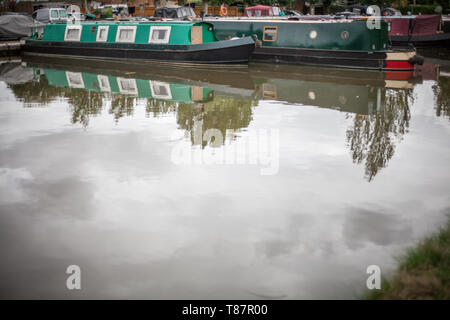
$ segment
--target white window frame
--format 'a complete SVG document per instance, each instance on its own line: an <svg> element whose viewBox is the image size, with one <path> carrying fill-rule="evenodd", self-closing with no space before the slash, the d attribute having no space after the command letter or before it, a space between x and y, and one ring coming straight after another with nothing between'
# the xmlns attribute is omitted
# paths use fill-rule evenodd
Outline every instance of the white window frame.
<svg viewBox="0 0 450 320"><path fill-rule="evenodd" d="M172 99L171 89L170 88L170 84L165 82L155 81L150 80L149 83L151 91L152 96L153 98L169 100ZM165 90L169 93L166 95L160 95L156 93L155 94L154 86L163 86L167 89Z"/></svg>
<svg viewBox="0 0 450 320"><path fill-rule="evenodd" d="M99 87L102 92L111 92L111 90L108 76L104 75L98 75L97 77L98 79ZM104 81L106 85L104 86L101 84L103 83L102 80Z"/></svg>
<svg viewBox="0 0 450 320"><path fill-rule="evenodd" d="M67 24L66 26L64 38L65 41L80 41L81 37L82 29L82 25L71 25ZM78 39L74 40L75 39L67 39L68 31L74 29L79 30L79 34Z"/></svg>
<svg viewBox="0 0 450 320"><path fill-rule="evenodd" d="M136 36L136 32L137 26L118 26L116 34L116 42L123 43L134 43L135 41ZM131 41L127 40L121 40L119 39L120 31L123 30L128 30L126 29L131 29L133 32L133 38Z"/></svg>
<svg viewBox="0 0 450 320"><path fill-rule="evenodd" d="M69 87L74 88L85 88L84 83L83 76L82 78L82 73L78 72L74 72L66 71L66 77ZM71 78L73 78L74 77L79 77L80 83L81 84L71 82Z"/></svg>
<svg viewBox="0 0 450 320"><path fill-rule="evenodd" d="M117 82L119 87L119 91L123 94L136 95L138 94L138 90L137 86L136 79L128 78L117 77ZM122 81L125 81L133 83L134 89L135 90L129 90L122 87Z"/></svg>
<svg viewBox="0 0 450 320"><path fill-rule="evenodd" d="M109 26L99 26L97 29L96 41L99 42L106 42L108 38L109 28ZM100 39L100 31L102 30L106 30L106 38L104 39Z"/></svg>
<svg viewBox="0 0 450 320"><path fill-rule="evenodd" d="M171 26L151 26L150 29L148 42L154 44L165 44L169 43L171 31ZM152 35L153 31L157 31L158 30L166 30L166 37L163 39L152 40Z"/></svg>

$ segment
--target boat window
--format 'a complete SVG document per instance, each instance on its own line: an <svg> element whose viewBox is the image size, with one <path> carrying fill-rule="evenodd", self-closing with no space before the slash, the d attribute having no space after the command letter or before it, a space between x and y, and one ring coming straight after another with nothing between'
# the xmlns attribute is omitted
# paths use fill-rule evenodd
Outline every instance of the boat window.
<svg viewBox="0 0 450 320"><path fill-rule="evenodd" d="M276 26L265 26L264 29L263 37L263 41L269 41L273 42L277 40L277 35L278 27Z"/></svg>
<svg viewBox="0 0 450 320"><path fill-rule="evenodd" d="M84 88L84 82L82 77L82 73L79 73L66 71L66 77L69 87L74 88Z"/></svg>
<svg viewBox="0 0 450 320"><path fill-rule="evenodd" d="M137 95L138 91L137 89L136 80L135 79L131 79L123 78L118 77L117 80L120 92L124 94L126 94Z"/></svg>
<svg viewBox="0 0 450 320"><path fill-rule="evenodd" d="M104 75L98 75L98 80L99 86L101 91L111 92L111 90L108 77Z"/></svg>
<svg viewBox="0 0 450 320"><path fill-rule="evenodd" d="M65 10L59 10L59 16L62 18L67 18L67 14Z"/></svg>
<svg viewBox="0 0 450 320"><path fill-rule="evenodd" d="M96 41L101 42L105 42L107 41L109 26L99 26L98 29L97 34Z"/></svg>
<svg viewBox="0 0 450 320"><path fill-rule="evenodd" d="M58 18L58 11L56 10L51 10L51 18L56 18L54 19Z"/></svg>
<svg viewBox="0 0 450 320"><path fill-rule="evenodd" d="M152 26L150 29L149 43L167 43L169 42L171 27L169 26Z"/></svg>
<svg viewBox="0 0 450 320"><path fill-rule="evenodd" d="M136 26L119 26L117 31L116 38L116 42L129 42L133 43L135 40L136 30Z"/></svg>
<svg viewBox="0 0 450 320"><path fill-rule="evenodd" d="M80 25L71 25L73 26L67 25L66 27L64 40L67 41L80 41L81 35L81 30L82 26Z"/></svg>
<svg viewBox="0 0 450 320"><path fill-rule="evenodd" d="M170 88L170 84L168 83L156 81L151 81L150 79L150 87L152 95L153 98L166 99L172 99L172 97Z"/></svg>

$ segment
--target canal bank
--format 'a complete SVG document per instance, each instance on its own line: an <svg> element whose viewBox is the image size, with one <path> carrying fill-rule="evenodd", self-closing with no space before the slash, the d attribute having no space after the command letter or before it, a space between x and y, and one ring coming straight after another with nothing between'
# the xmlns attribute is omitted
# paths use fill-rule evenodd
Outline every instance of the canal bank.
<svg viewBox="0 0 450 320"><path fill-rule="evenodd" d="M21 45L20 41L14 40L10 41L0 41L0 57L11 56L16 56L20 54Z"/></svg>
<svg viewBox="0 0 450 320"><path fill-rule="evenodd" d="M411 300L421 299L446 300L450 299L450 221L448 221L445 226L441 227L437 232L421 241L417 246L408 250L406 254L399 258L399 266L393 275L383 280L380 290L375 290L367 295L367 299L382 300L394 300L403 299Z"/></svg>

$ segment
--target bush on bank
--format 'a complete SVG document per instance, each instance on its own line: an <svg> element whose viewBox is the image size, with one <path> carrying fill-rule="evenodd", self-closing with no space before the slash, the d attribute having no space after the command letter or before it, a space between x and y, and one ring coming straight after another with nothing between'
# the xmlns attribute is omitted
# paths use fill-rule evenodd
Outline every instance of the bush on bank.
<svg viewBox="0 0 450 320"><path fill-rule="evenodd" d="M399 268L391 278L383 280L380 290L374 290L367 294L367 299L410 299L433 299L446 300L450 299L450 221L440 231L420 242L418 246L409 250L405 256L400 258Z"/></svg>

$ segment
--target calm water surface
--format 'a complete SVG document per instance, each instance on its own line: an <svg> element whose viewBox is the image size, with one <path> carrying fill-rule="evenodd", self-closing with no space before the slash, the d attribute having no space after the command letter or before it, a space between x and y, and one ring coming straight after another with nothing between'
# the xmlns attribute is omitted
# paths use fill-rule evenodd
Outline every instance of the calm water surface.
<svg viewBox="0 0 450 320"><path fill-rule="evenodd" d="M241 299L276 298L355 298L364 291L367 265L377 264L385 275L396 267L395 257L441 225L450 211L450 63L435 59L413 74L390 74L285 66L252 65L247 69L219 70L196 70L126 65L76 64L60 61L31 60L1 63L0 69L0 298L224 298ZM73 264L81 266L82 290L66 290L66 267Z"/></svg>

